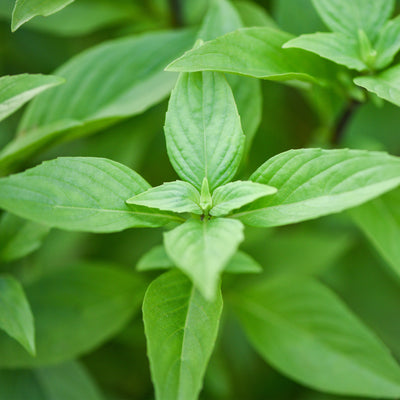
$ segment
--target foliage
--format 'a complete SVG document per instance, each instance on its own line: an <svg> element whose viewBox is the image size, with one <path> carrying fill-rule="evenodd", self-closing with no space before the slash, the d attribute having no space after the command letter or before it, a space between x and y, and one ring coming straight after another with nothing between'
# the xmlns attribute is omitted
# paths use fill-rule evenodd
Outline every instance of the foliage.
<svg viewBox="0 0 400 400"><path fill-rule="evenodd" d="M0 0L0 29L3 35L0 53L0 400L81 400L154 399L158 400L235 399L344 399L348 396L395 399L400 397L399 335L400 273L399 238L400 143L395 127L400 120L400 44L400 23L395 0L226 0L74 1Z"/></svg>

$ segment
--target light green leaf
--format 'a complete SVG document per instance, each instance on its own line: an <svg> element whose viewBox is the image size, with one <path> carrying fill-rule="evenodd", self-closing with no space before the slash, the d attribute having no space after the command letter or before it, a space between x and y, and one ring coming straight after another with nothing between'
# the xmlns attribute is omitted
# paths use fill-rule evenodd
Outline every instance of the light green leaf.
<svg viewBox="0 0 400 400"><path fill-rule="evenodd" d="M0 400L72 400L76 399L95 400L104 400L99 389L93 381L83 366L76 361L72 361L60 365L29 370L0 370Z"/></svg>
<svg viewBox="0 0 400 400"><path fill-rule="evenodd" d="M59 11L75 0L53 0L49 1L35 0L16 0L16 1L12 16L12 32L16 31L20 26L34 17L39 15L44 16L48 16Z"/></svg>
<svg viewBox="0 0 400 400"><path fill-rule="evenodd" d="M241 1L235 1L234 6L238 11L244 26L248 27L261 26L265 26L274 28L278 27L274 20L267 12L263 7L251 1Z"/></svg>
<svg viewBox="0 0 400 400"><path fill-rule="evenodd" d="M44 365L54 364L72 359L93 349L118 332L139 309L143 294L145 285L137 276L114 265L86 263L51 272L43 276L38 280L26 286L25 291L35 317L36 341L37 357L31 357L21 348L4 334L0 334L0 368L23 368Z"/></svg>
<svg viewBox="0 0 400 400"><path fill-rule="evenodd" d="M319 55L324 58L328 59L338 64L346 66L351 69L355 69L359 71L363 71L369 69L362 60L361 61L359 46L357 39L338 32L332 33L320 33L306 34L293 39L283 45L283 48L294 48L303 49Z"/></svg>
<svg viewBox="0 0 400 400"><path fill-rule="evenodd" d="M21 219L11 214L4 214L0 219L0 261L9 262L24 257L39 248L44 238L49 232L50 228L46 226Z"/></svg>
<svg viewBox="0 0 400 400"><path fill-rule="evenodd" d="M200 195L197 189L193 187L190 183L181 181L175 181L173 182L167 182L160 186L152 188L129 199L125 202L128 204L143 206L162 210L171 211L178 213L184 213L188 212L198 214L202 214L202 211L199 205L200 201Z"/></svg>
<svg viewBox="0 0 400 400"><path fill-rule="evenodd" d="M399 207L400 201L400 190L396 189L372 201L354 209L350 210L350 214L358 225L375 246L383 257L400 276L400 211Z"/></svg>
<svg viewBox="0 0 400 400"><path fill-rule="evenodd" d="M173 230L164 234L164 243L168 255L177 267L190 277L194 284L200 291L205 298L210 299L215 298L221 272L223 271L229 260L235 253L239 244L243 241L243 226L240 222L231 219L217 218L212 218L203 220L191 219Z"/></svg>
<svg viewBox="0 0 400 400"><path fill-rule="evenodd" d="M0 329L6 332L11 337L20 343L30 354L35 355L35 332L33 316L29 304L22 287L17 280L10 276L0 275ZM25 352L20 348L19 346L20 351Z"/></svg>
<svg viewBox="0 0 400 400"><path fill-rule="evenodd" d="M19 158L25 151L26 143L21 140L20 136L35 134L39 142L35 144L33 136L30 140L28 155L51 143L68 140L101 130L106 126L116 123L119 119L142 113L165 98L170 93L176 81L177 75L162 71L168 63L192 45L194 38L194 32L185 30L183 31L164 31L117 39L96 46L78 55L57 70L57 74L65 78L67 83L61 87L38 97L28 108L19 127L19 135L9 146L7 153L8 164L12 159L15 152ZM65 121L69 122L69 129L61 128Z"/></svg>
<svg viewBox="0 0 400 400"><path fill-rule="evenodd" d="M397 65L375 76L368 76L358 77L353 80L357 85L362 87L375 94L381 98L390 102L400 107L400 65Z"/></svg>
<svg viewBox="0 0 400 400"><path fill-rule="evenodd" d="M400 15L394 19L390 21L388 21L380 32L378 38L376 42L375 48L377 52L377 56L375 62L375 69L381 69L387 67L393 60L395 56L400 49Z"/></svg>
<svg viewBox="0 0 400 400"><path fill-rule="evenodd" d="M166 70L183 72L208 71L212 70L226 72L258 78L281 81L288 80L297 80L322 84L326 84L331 81L334 68L328 62L313 54L295 49L282 50L282 45L294 37L283 31L267 27L253 27L240 29L208 42L198 48L188 51L181 57L169 64Z"/></svg>
<svg viewBox="0 0 400 400"><path fill-rule="evenodd" d="M239 117L232 92L223 74L206 72L205 73L181 74L175 88L172 92L166 117L165 132L169 157L174 168L181 178L191 183L200 190L204 178L207 178L211 190L231 180L237 171L243 152L244 140Z"/></svg>
<svg viewBox="0 0 400 400"><path fill-rule="evenodd" d="M400 185L400 159L383 152L372 152L345 149L341 150L299 149L285 152L273 157L259 168L251 177L253 181L273 186L278 189L278 193L267 198L258 200L250 205L243 207L234 215L245 223L254 226L265 227L285 225L339 212L366 202Z"/></svg>
<svg viewBox="0 0 400 400"><path fill-rule="evenodd" d="M392 0L313 0L314 5L326 25L334 32L340 32L349 36L358 37L358 30L363 30L372 41L376 38L387 20L391 16L396 1Z"/></svg>
<svg viewBox="0 0 400 400"><path fill-rule="evenodd" d="M213 206L209 213L214 216L221 216L226 215L233 210L237 209L262 197L274 194L277 192L276 188L262 184L249 181L235 181L219 187L213 192Z"/></svg>
<svg viewBox="0 0 400 400"><path fill-rule="evenodd" d="M229 75L227 79L233 93L241 120L242 127L246 136L246 148L249 149L253 138L261 120L262 110L262 104L261 85L259 81L251 78ZM230 32L243 27L242 21L237 9L237 3L234 7L228 0L218 0L211 4L208 12L205 17L202 25L198 34L198 38L207 41L211 40Z"/></svg>
<svg viewBox="0 0 400 400"><path fill-rule="evenodd" d="M335 294L318 282L310 278L292 276L265 281L235 296L235 306L250 340L261 355L273 366L283 373L294 379L315 389L336 394L358 395L364 397L395 398L400 397L400 369L386 348L374 334L355 317Z"/></svg>
<svg viewBox="0 0 400 400"><path fill-rule="evenodd" d="M127 167L113 161L101 158L79 157L66 157L46 162L38 166L21 173L0 179L0 207L23 218L29 219L62 229L71 230L97 232L113 232L132 227L154 227L163 225L173 221L180 221L180 218L169 214L147 209L131 207L125 204L125 200L135 194L141 193L150 187L148 183L136 173Z"/></svg>
<svg viewBox="0 0 400 400"><path fill-rule="evenodd" d="M222 298L220 290L214 301L206 301L188 279L178 271L171 271L161 276L150 285L146 293L143 305L143 313L152 377L154 383L157 400L196 400L201 389L204 374L216 340L222 307Z"/></svg>
<svg viewBox="0 0 400 400"><path fill-rule="evenodd" d="M138 263L136 268L140 271L144 271L162 269L168 269L176 267L168 255L163 245L159 245L154 247L141 258ZM262 271L262 267L251 257L242 251L237 251L228 262L224 269L224 272L237 274L242 273L257 273Z"/></svg>
<svg viewBox="0 0 400 400"><path fill-rule="evenodd" d="M4 119L17 110L34 97L40 93L50 88L58 85L64 83L64 79L52 75L30 74L19 74L21 75L6 76L0 77L0 121Z"/></svg>

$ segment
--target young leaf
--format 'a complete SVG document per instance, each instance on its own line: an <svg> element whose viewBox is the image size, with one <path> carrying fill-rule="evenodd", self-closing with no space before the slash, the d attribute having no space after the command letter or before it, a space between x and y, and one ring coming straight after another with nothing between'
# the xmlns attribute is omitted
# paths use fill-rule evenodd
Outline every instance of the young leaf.
<svg viewBox="0 0 400 400"><path fill-rule="evenodd" d="M168 154L174 168L180 177L194 185L199 191L204 178L207 178L211 190L231 180L235 174L241 160L244 144L244 140L239 117L232 92L223 74L206 72L205 73L181 74L176 86L172 92L166 117L165 130Z"/></svg>
<svg viewBox="0 0 400 400"><path fill-rule="evenodd" d="M50 227L24 220L11 214L4 214L0 220L0 261L9 262L24 257L39 248L43 239L49 233Z"/></svg>
<svg viewBox="0 0 400 400"><path fill-rule="evenodd" d="M196 400L201 389L204 374L216 340L222 307L222 298L220 290L214 301L206 301L188 279L178 271L171 271L161 276L150 285L146 293L143 305L143 315L151 369L157 400Z"/></svg>
<svg viewBox="0 0 400 400"><path fill-rule="evenodd" d="M381 31L379 35L376 43L375 48L377 52L377 56L375 62L375 69L382 69L388 66L393 60L395 56L400 49L400 15L394 19L390 21L388 21Z"/></svg>
<svg viewBox="0 0 400 400"><path fill-rule="evenodd" d="M236 295L234 304L250 340L261 355L273 366L283 373L294 379L315 389L336 394L356 395L364 397L396 398L400 396L400 369L386 348L375 335L354 316L335 294L312 278L288 276L283 278L265 281L241 293Z"/></svg>
<svg viewBox="0 0 400 400"><path fill-rule="evenodd" d="M99 389L91 378L86 370L82 365L75 361L71 361L59 365L29 370L0 370L0 400L69 400L81 398L87 400L104 400Z"/></svg>
<svg viewBox="0 0 400 400"><path fill-rule="evenodd" d="M332 33L319 33L305 34L293 39L283 45L283 48L296 48L306 50L316 54L322 57L330 60L338 64L346 66L351 69L355 69L359 71L363 71L368 69L365 63L361 60L360 55L359 46L357 39L338 32Z"/></svg>
<svg viewBox="0 0 400 400"><path fill-rule="evenodd" d="M169 182L157 187L151 188L144 192L134 196L126 201L127 204L137 205L142 206L181 213L191 212L197 214L202 214L202 211L199 205L200 201L200 195L197 189L196 189L189 183L181 181L176 181L172 182Z"/></svg>
<svg viewBox="0 0 400 400"><path fill-rule="evenodd" d="M217 218L212 218L203 220L191 219L187 221L173 230L164 234L164 242L167 253L176 266L189 276L204 297L211 300L215 298L220 275L230 259L236 251L238 246L243 240L243 226L240 222L231 219Z"/></svg>
<svg viewBox="0 0 400 400"><path fill-rule="evenodd" d="M400 107L400 64L385 71L378 75L374 76L364 76L355 78L354 81L357 85L362 87L375 94L381 98L390 102Z"/></svg>
<svg viewBox="0 0 400 400"><path fill-rule="evenodd" d="M258 4L251 1L247 1L237 0L234 4L243 22L244 26L248 27L261 26L265 26L273 28L277 28L278 27L276 22L267 12L264 7L263 7Z"/></svg>
<svg viewBox="0 0 400 400"><path fill-rule="evenodd" d="M334 32L340 32L356 38L359 30L363 30L372 42L375 39L381 30L385 23L392 13L394 8L395 0L313 0L314 5L325 24Z"/></svg>
<svg viewBox="0 0 400 400"><path fill-rule="evenodd" d="M154 247L140 259L136 267L138 271L143 271L174 268L175 266L173 262L168 255L163 245L159 245ZM247 254L241 251L237 251L233 257L228 262L224 269L224 272L237 274L246 273L257 273L262 271L262 267L251 257Z"/></svg>
<svg viewBox="0 0 400 400"><path fill-rule="evenodd" d="M350 214L352 217L381 254L398 274L400 275L400 248L399 244L400 236L400 211L399 207L400 201L400 189L396 189L374 200L354 209L350 210Z"/></svg>
<svg viewBox="0 0 400 400"><path fill-rule="evenodd" d="M208 42L199 47L189 51L169 65L165 70L183 72L208 71L212 70L226 72L258 78L281 81L290 80L297 80L327 85L332 79L333 66L316 55L295 49L282 50L282 45L294 37L283 31L267 27L256 27L240 29Z"/></svg>
<svg viewBox="0 0 400 400"><path fill-rule="evenodd" d="M0 350L1 354L0 363L0 368L24 368L42 365L55 364L72 359L93 349L115 334L129 321L133 314L139 310L145 286L144 282L136 275L119 268L115 265L103 264L85 263L53 271L44 275L39 279L25 287L26 295L29 300L35 319L36 341L36 357L32 357L4 334L0 334Z"/></svg>
<svg viewBox="0 0 400 400"><path fill-rule="evenodd" d="M40 93L50 88L64 83L64 79L51 75L29 74L19 74L21 75L6 76L0 77L0 121L4 119L17 110L34 97Z"/></svg>
<svg viewBox="0 0 400 400"><path fill-rule="evenodd" d="M228 75L227 79L233 93L241 120L243 130L246 136L246 145L247 149L250 147L252 140L261 120L262 109L262 104L261 85L259 81L254 79L232 75ZM211 40L230 32L243 27L242 21L237 9L237 3L233 4L226 0L218 0L211 4L198 34L198 38L207 41Z"/></svg>
<svg viewBox="0 0 400 400"><path fill-rule="evenodd" d="M75 0L54 0L50 1L34 0L16 0L16 1L12 16L12 32L16 31L20 26L34 17L39 15L44 16L48 16L62 9Z"/></svg>
<svg viewBox="0 0 400 400"><path fill-rule="evenodd" d="M251 177L253 181L273 186L278 189L278 193L267 198L258 200L253 203L238 210L235 216L245 223L253 226L266 227L285 225L339 212L366 202L400 185L400 159L383 152L371 152L345 149L341 150L299 149L285 152L273 157L259 168Z"/></svg>
<svg viewBox="0 0 400 400"><path fill-rule="evenodd" d="M19 342L30 354L35 355L35 333L33 316L29 304L22 287L17 280L10 276L0 275L0 330L4 330L7 334Z"/></svg>
<svg viewBox="0 0 400 400"><path fill-rule="evenodd" d="M219 187L213 192L213 206L209 213L214 216L221 216L229 214L232 210L237 209L262 197L274 194L277 192L276 188L262 184L249 181L235 181Z"/></svg>
<svg viewBox="0 0 400 400"><path fill-rule="evenodd" d="M175 220L180 221L179 217L148 209L132 208L125 204L125 200L135 194L141 193L150 187L148 183L136 173L127 167L107 159L84 157L65 157L47 162L21 173L0 179L0 207L21 217L62 229L95 232L113 232L132 227L152 227L161 226Z"/></svg>

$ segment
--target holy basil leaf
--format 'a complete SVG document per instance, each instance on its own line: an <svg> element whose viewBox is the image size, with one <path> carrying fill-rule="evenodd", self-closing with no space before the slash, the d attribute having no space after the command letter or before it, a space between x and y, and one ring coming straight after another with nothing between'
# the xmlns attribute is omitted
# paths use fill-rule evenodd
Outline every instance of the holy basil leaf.
<svg viewBox="0 0 400 400"><path fill-rule="evenodd" d="M377 54L375 62L375 69L381 69L387 67L393 60L395 56L400 49L400 15L398 17L390 21L388 21L379 34L375 47Z"/></svg>
<svg viewBox="0 0 400 400"><path fill-rule="evenodd" d="M235 217L239 218L245 223L253 226L266 227L285 225L319 217L325 215L339 212L366 202L400 185L400 159L383 152L372 152L346 149L340 150L300 149L284 152L272 158L264 164L251 176L251 180L278 188L277 194L259 200L237 211Z"/></svg>
<svg viewBox="0 0 400 400"><path fill-rule="evenodd" d="M50 1L34 0L16 0L16 1L12 16L12 32L16 31L20 26L34 17L39 15L44 16L48 16L62 9L75 0L54 0Z"/></svg>
<svg viewBox="0 0 400 400"><path fill-rule="evenodd" d="M159 245L154 247L140 259L137 265L137 270L143 271L174 268L175 265L168 255L163 245ZM247 254L241 251L237 251L233 257L228 262L224 269L224 272L237 274L244 273L257 273L262 271L262 267L251 257Z"/></svg>
<svg viewBox="0 0 400 400"><path fill-rule="evenodd" d="M399 207L400 201L400 189L396 189L381 197L354 209L350 210L350 214L366 235L376 247L381 254L388 262L396 272L400 276L400 248L399 244L400 238L400 211Z"/></svg>
<svg viewBox="0 0 400 400"><path fill-rule="evenodd" d="M245 1L239 0L234 3L235 7L239 13L244 25L247 27L262 26L266 26L274 28L278 28L277 24L271 16L267 12L263 7L258 4L251 1Z"/></svg>
<svg viewBox="0 0 400 400"><path fill-rule="evenodd" d="M34 97L40 93L50 88L64 83L64 79L56 76L36 74L19 74L21 75L6 76L0 77L0 121L4 119L17 110Z"/></svg>
<svg viewBox="0 0 400 400"><path fill-rule="evenodd" d="M275 368L294 379L315 389L338 394L355 395L367 397L397 398L400 394L400 369L386 348L375 335L354 316L334 293L313 279L294 276L265 281L235 296L235 307L251 342L262 356Z"/></svg>
<svg viewBox="0 0 400 400"><path fill-rule="evenodd" d="M79 157L66 157L46 162L38 166L21 173L0 179L0 207L21 217L63 229L70 230L98 232L113 232L132 227L152 227L161 226L179 218L169 214L147 209L130 207L124 202L134 194L141 193L150 187L148 183L136 173L127 167L113 161L101 158Z"/></svg>
<svg viewBox="0 0 400 400"><path fill-rule="evenodd" d="M13 215L6 213L0 219L0 261L9 262L24 257L39 248L43 239L48 233L50 229L48 226L21 219Z"/></svg>
<svg viewBox="0 0 400 400"><path fill-rule="evenodd" d="M359 30L363 30L372 41L376 38L385 23L392 13L394 8L395 0L313 0L314 5L325 24L334 32L340 32L356 38Z"/></svg>
<svg viewBox="0 0 400 400"><path fill-rule="evenodd" d="M60 365L28 370L0 370L0 400L71 400L75 399L96 400L104 400L99 389L89 375L84 367L76 361L71 361Z"/></svg>
<svg viewBox="0 0 400 400"><path fill-rule="evenodd" d="M204 178L207 178L211 190L231 180L235 174L241 161L245 139L242 131L239 117L232 92L223 74L210 72L202 73L184 73L180 75L176 86L172 92L166 117L165 132L168 154L174 168L180 177L194 185L199 191Z"/></svg>
<svg viewBox="0 0 400 400"><path fill-rule="evenodd" d="M175 181L173 182L167 182L160 186L152 188L131 198L126 201L127 204L137 205L142 206L181 213L191 212L197 214L202 214L202 211L199 205L200 201L200 195L197 189L193 187L190 183L181 181Z"/></svg>
<svg viewBox="0 0 400 400"><path fill-rule="evenodd" d="M197 291L189 280L178 271L171 271L156 279L149 287L146 293L143 305L144 323L151 369L157 400L196 400L201 389L204 374L216 340L222 307L222 298L220 290L214 301L208 301Z"/></svg>
<svg viewBox="0 0 400 400"><path fill-rule="evenodd" d="M378 75L374 76L368 76L358 77L353 80L357 85L362 87L375 94L381 98L390 102L400 107L400 64L385 71Z"/></svg>
<svg viewBox="0 0 400 400"><path fill-rule="evenodd" d="M33 316L29 304L22 287L17 280L10 276L0 275L0 329L6 332L11 337L20 343L30 354L35 355L35 332ZM22 353L24 351L19 348Z"/></svg>
<svg viewBox="0 0 400 400"><path fill-rule="evenodd" d="M237 209L262 197L274 194L277 192L276 188L270 186L249 181L235 181L219 187L214 191L212 199L213 199L213 206L210 212L211 215L216 216L221 216L226 215L235 209Z"/></svg>
<svg viewBox="0 0 400 400"><path fill-rule="evenodd" d="M206 299L211 299L215 298L221 272L223 271L229 260L235 253L239 244L243 241L243 225L238 221L230 219L218 218L211 218L209 221L206 217L203 221L195 219L188 220L183 224L171 231L164 234L164 243L168 255L177 267L190 277L194 284Z"/></svg>
<svg viewBox="0 0 400 400"><path fill-rule="evenodd" d="M38 280L26 286L25 290L35 318L37 357L31 357L16 344L4 334L0 334L0 351L2 355L0 362L0 368L19 368L53 364L72 359L91 350L119 331L139 309L145 285L136 275L121 269L114 265L84 263L46 274Z"/></svg>
<svg viewBox="0 0 400 400"><path fill-rule="evenodd" d="M261 120L262 109L262 104L261 85L259 81L248 77L229 75L227 79L233 93L241 120L243 130L246 136L246 145L247 149L250 147L252 140ZM237 4L233 5L228 0L219 0L211 4L208 12L205 17L197 37L205 41L211 40L230 32L243 27L242 19L237 10Z"/></svg>
<svg viewBox="0 0 400 400"><path fill-rule="evenodd" d="M351 69L355 69L359 71L367 70L368 68L360 57L359 45L357 39L338 32L332 33L319 33L305 34L293 39L283 45L283 48L296 48L306 50L317 54L322 57L330 60L338 64L344 65Z"/></svg>
<svg viewBox="0 0 400 400"><path fill-rule="evenodd" d="M282 50L282 45L294 37L290 34L276 29L266 27L253 27L240 29L208 42L199 47L189 51L169 65L166 70L183 72L208 71L212 70L226 72L258 78L281 81L288 80L296 80L324 84L331 82L334 70L330 63L313 54L295 49Z"/></svg>

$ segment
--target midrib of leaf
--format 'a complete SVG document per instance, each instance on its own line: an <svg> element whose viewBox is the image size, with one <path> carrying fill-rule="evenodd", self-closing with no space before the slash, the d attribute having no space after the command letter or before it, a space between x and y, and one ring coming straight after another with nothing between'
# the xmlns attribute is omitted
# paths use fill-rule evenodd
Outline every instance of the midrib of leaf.
<svg viewBox="0 0 400 400"><path fill-rule="evenodd" d="M365 370L370 376L371 374L366 366L353 358L349 355L339 350L339 353L337 353L337 349L333 346L327 343L321 342L317 336L303 328L299 328L292 324L289 318L288 320L283 316L274 312L267 308L247 298L241 297L237 304L240 304L238 308L247 308L247 311L250 315L252 313L261 319L268 322L268 320L264 318L264 314L267 314L280 325L286 327L295 332L297 336L301 336L307 339L311 338L318 343L322 347L329 351L327 352L333 351L335 354L339 354L341 358L351 362L350 364L354 365L365 374ZM389 382L394 385L400 387L399 382L391 377L387 377L381 374L379 370L375 373L385 382ZM380 341L376 336L375 338L379 343ZM243 307L243 305L247 305L247 307Z"/></svg>
<svg viewBox="0 0 400 400"><path fill-rule="evenodd" d="M186 336L188 328L189 321L189 317L192 304L192 299L195 292L195 288L192 284L189 297L187 301L187 310L183 331L182 343L180 357L179 373L178 384L178 399L187 400L183 398L182 397L182 386L180 383L182 379L182 374L183 360L184 350L186 346Z"/></svg>
<svg viewBox="0 0 400 400"><path fill-rule="evenodd" d="M205 123L205 97L203 91L202 93L202 113L203 133L203 138L204 164L204 168L205 176L208 180L208 162L207 143L207 139ZM202 182L200 180L200 186Z"/></svg>

